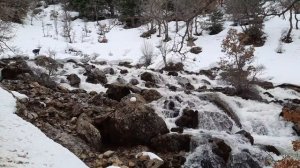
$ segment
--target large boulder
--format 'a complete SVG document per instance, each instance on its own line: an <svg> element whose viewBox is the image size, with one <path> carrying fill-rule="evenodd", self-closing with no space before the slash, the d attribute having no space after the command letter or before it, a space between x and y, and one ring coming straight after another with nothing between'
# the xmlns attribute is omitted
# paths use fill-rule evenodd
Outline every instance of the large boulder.
<svg viewBox="0 0 300 168"><path fill-rule="evenodd" d="M169 134L161 135L151 139L151 147L157 151L162 152L175 152L186 151L186 152L190 150L190 146L191 136L189 135L181 134L171 133Z"/></svg>
<svg viewBox="0 0 300 168"><path fill-rule="evenodd" d="M145 72L141 74L141 80L143 80L147 82L156 83L156 81L155 77L152 73L148 72Z"/></svg>
<svg viewBox="0 0 300 168"><path fill-rule="evenodd" d="M157 115L153 109L149 107L144 105L145 100L142 100L142 97L138 96L134 96L130 95L122 99L120 103L115 107L116 111L108 114L99 116L94 119L94 124L100 131L104 142L110 144L128 145L145 144L149 144L151 139L160 135L168 133L169 131L164 120Z"/></svg>
<svg viewBox="0 0 300 168"><path fill-rule="evenodd" d="M106 92L106 96L111 99L119 101L124 97L130 94L131 92L130 93L130 89L127 85L115 83L113 84L107 84L106 87L108 88Z"/></svg>
<svg viewBox="0 0 300 168"><path fill-rule="evenodd" d="M97 68L94 68L89 71L87 71L87 77L86 82L93 83L93 84L97 84L102 83L100 84L105 84L107 83L107 79L105 73Z"/></svg>
<svg viewBox="0 0 300 168"><path fill-rule="evenodd" d="M79 85L81 81L81 79L75 74L71 74L67 76L67 80L68 80L71 86L75 87L79 87Z"/></svg>
<svg viewBox="0 0 300 168"><path fill-rule="evenodd" d="M92 120L84 113L83 113L78 117L77 121L77 125L76 130L79 135L93 147L98 150L101 150L102 144L101 139L101 135L99 131L96 127L91 124Z"/></svg>
<svg viewBox="0 0 300 168"><path fill-rule="evenodd" d="M199 128L209 130L222 131L226 131L231 132L231 131L233 127L233 123L226 114L225 114L218 112L213 112L206 111L199 113Z"/></svg>
<svg viewBox="0 0 300 168"><path fill-rule="evenodd" d="M198 111L196 111L188 109L184 109L182 114L175 122L176 125L180 127L195 128L199 127L198 126L199 121L198 116Z"/></svg>
<svg viewBox="0 0 300 168"><path fill-rule="evenodd" d="M232 168L247 168L245 167L254 168L262 168L262 166L258 163L257 159L255 159L247 152L242 151L244 152L234 154L230 157L228 165Z"/></svg>

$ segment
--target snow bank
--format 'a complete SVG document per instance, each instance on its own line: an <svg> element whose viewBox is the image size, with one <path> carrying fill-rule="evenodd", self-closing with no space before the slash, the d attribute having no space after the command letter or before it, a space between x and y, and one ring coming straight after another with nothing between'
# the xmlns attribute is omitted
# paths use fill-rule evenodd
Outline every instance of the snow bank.
<svg viewBox="0 0 300 168"><path fill-rule="evenodd" d="M77 168L86 168L87 166L73 154L65 148L50 139L37 128L22 119L13 113L16 111L16 102L12 95L6 91L0 88L0 162L2 167L30 168L64 168L68 167ZM14 93L16 95L20 96L20 94Z"/></svg>

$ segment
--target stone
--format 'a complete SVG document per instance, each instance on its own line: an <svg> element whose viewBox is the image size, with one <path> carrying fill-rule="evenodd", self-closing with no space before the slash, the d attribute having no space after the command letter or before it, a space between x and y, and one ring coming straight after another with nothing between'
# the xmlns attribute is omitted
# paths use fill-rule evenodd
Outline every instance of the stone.
<svg viewBox="0 0 300 168"><path fill-rule="evenodd" d="M198 126L199 121L198 116L198 111L196 111L188 109L184 109L182 114L175 122L176 125L180 127L193 128L197 128Z"/></svg>
<svg viewBox="0 0 300 168"><path fill-rule="evenodd" d="M190 52L194 54L198 54L202 52L202 48L200 47L192 47L190 50Z"/></svg>
<svg viewBox="0 0 300 168"><path fill-rule="evenodd" d="M139 83L139 81L138 80L133 78L134 79L131 79L129 83L133 85L138 85Z"/></svg>
<svg viewBox="0 0 300 168"><path fill-rule="evenodd" d="M227 162L231 154L232 149L231 148L231 147L227 145L224 141L224 140L216 138L211 138L213 139L210 139L211 144L212 142L212 152L219 156L226 162Z"/></svg>
<svg viewBox="0 0 300 168"><path fill-rule="evenodd" d="M115 152L113 151L109 150L105 152L104 151L103 156L106 158L108 158L112 156Z"/></svg>
<svg viewBox="0 0 300 168"><path fill-rule="evenodd" d="M83 113L78 117L77 121L77 125L76 130L78 134L82 137L92 146L96 149L99 150L101 150L102 146L101 135L99 131L95 126L91 124L92 122L92 120L84 113Z"/></svg>
<svg viewBox="0 0 300 168"><path fill-rule="evenodd" d="M171 72L168 72L168 76L178 76L178 72L173 71L169 71Z"/></svg>
<svg viewBox="0 0 300 168"><path fill-rule="evenodd" d="M153 74L148 72L145 72L141 74L141 80L148 82L154 83L155 85L156 81L156 80Z"/></svg>
<svg viewBox="0 0 300 168"><path fill-rule="evenodd" d="M183 134L169 133L171 134L160 135L152 139L151 140L151 147L157 151L162 152L177 152L184 151L188 152L190 150L190 146L191 136L189 135Z"/></svg>
<svg viewBox="0 0 300 168"><path fill-rule="evenodd" d="M148 90L146 89L144 90L143 90L141 94L147 102L150 102L155 101L163 97L162 96L158 91L157 91L153 89Z"/></svg>
<svg viewBox="0 0 300 168"><path fill-rule="evenodd" d="M108 88L106 92L106 96L111 99L118 101L119 101L124 97L130 94L131 93L130 89L127 85L114 83L115 84L107 84L106 87Z"/></svg>
<svg viewBox="0 0 300 168"><path fill-rule="evenodd" d="M71 86L75 87L79 87L79 85L81 81L81 79L75 74L71 74L67 76L67 80L68 80Z"/></svg>
<svg viewBox="0 0 300 168"><path fill-rule="evenodd" d="M254 143L254 139L250 133L244 130L242 130L237 132L234 134L239 134L243 136L248 139L252 146Z"/></svg>
<svg viewBox="0 0 300 168"><path fill-rule="evenodd" d="M89 73L87 70L87 77L86 82L92 83L93 84L97 84L102 83L100 84L105 84L107 83L107 79L105 73L97 68L93 68L95 69L91 69Z"/></svg>
<svg viewBox="0 0 300 168"><path fill-rule="evenodd" d="M121 69L123 70L120 70L120 74L127 74L128 72L129 71L125 69Z"/></svg>
<svg viewBox="0 0 300 168"><path fill-rule="evenodd" d="M104 142L108 144L121 145L145 145L149 144L151 139L159 135L168 133L169 131L163 119L157 115L153 109L149 107L144 105L143 101L138 98L136 102L130 102L130 95L121 101L119 105L115 105L115 112L107 115L101 115L94 118L94 123L101 133Z"/></svg>

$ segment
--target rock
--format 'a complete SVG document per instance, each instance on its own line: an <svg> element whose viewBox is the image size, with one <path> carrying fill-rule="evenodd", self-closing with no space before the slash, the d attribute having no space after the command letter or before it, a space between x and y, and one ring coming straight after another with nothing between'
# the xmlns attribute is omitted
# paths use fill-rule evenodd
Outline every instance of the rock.
<svg viewBox="0 0 300 168"><path fill-rule="evenodd" d="M198 118L198 111L194 111L189 109L184 109L182 114L175 122L176 125L180 127L195 128L199 127L198 126L199 121Z"/></svg>
<svg viewBox="0 0 300 168"><path fill-rule="evenodd" d="M77 121L77 125L76 130L78 134L82 137L93 147L98 150L101 150L102 144L101 139L101 135L97 128L92 125L92 121L86 114L82 113L78 118Z"/></svg>
<svg viewBox="0 0 300 168"><path fill-rule="evenodd" d="M262 81L258 81L254 83L265 89L273 89L274 87L273 83L272 82Z"/></svg>
<svg viewBox="0 0 300 168"><path fill-rule="evenodd" d="M118 84L114 83L115 84L107 84L106 87L108 88L106 92L106 96L111 99L119 101L124 97L130 94L131 93L129 87L126 85L122 84Z"/></svg>
<svg viewBox="0 0 300 168"><path fill-rule="evenodd" d="M183 133L183 128L181 127L174 127L173 129L172 127L170 131L172 132Z"/></svg>
<svg viewBox="0 0 300 168"><path fill-rule="evenodd" d="M165 68L164 66L163 70L168 71L178 71L176 72L180 71L183 71L184 69L184 65L181 63L175 63L175 64L171 62L172 63L169 63Z"/></svg>
<svg viewBox="0 0 300 168"><path fill-rule="evenodd" d="M290 121L294 123L300 123L300 106L296 106L292 105L291 106L287 106L283 107L282 111L283 117L286 121Z"/></svg>
<svg viewBox="0 0 300 168"><path fill-rule="evenodd" d="M1 76L0 81L1 79L16 80L21 74L25 74L27 73L32 74L32 72L30 68L27 64L25 60L21 59L16 59L18 60L12 60L7 62L5 66L3 68L1 72L2 77Z"/></svg>
<svg viewBox="0 0 300 168"><path fill-rule="evenodd" d="M254 143L254 139L250 133L244 130L241 130L237 132L234 134L239 134L243 136L248 139L252 146Z"/></svg>
<svg viewBox="0 0 300 168"><path fill-rule="evenodd" d="M148 155L146 155L142 153L138 153L136 157L137 157L138 160L137 167L154 168L158 168L162 166L164 163L164 161L159 158L150 158L150 156ZM156 154L151 154L154 155Z"/></svg>
<svg viewBox="0 0 300 168"><path fill-rule="evenodd" d="M194 86L192 84L188 83L184 86L185 89L190 90L195 90Z"/></svg>
<svg viewBox="0 0 300 168"><path fill-rule="evenodd" d="M122 62L118 62L120 63L117 65L122 66L129 68L132 68L133 67L130 62L124 61Z"/></svg>
<svg viewBox="0 0 300 168"><path fill-rule="evenodd" d="M115 73L114 69L110 67L103 69L103 72L106 74L114 75Z"/></svg>
<svg viewBox="0 0 300 168"><path fill-rule="evenodd" d="M129 83L133 85L138 85L139 83L140 82L136 79L131 79Z"/></svg>
<svg viewBox="0 0 300 168"><path fill-rule="evenodd" d="M269 152L271 152L277 155L278 156L282 155L281 154L277 148L271 145L259 145L262 150Z"/></svg>
<svg viewBox="0 0 300 168"><path fill-rule="evenodd" d="M67 78L71 86L75 87L79 87L79 85L81 81L81 79L75 74L71 74L67 76Z"/></svg>
<svg viewBox="0 0 300 168"><path fill-rule="evenodd" d="M112 156L115 152L110 150L105 152L104 151L103 156L106 158L108 158Z"/></svg>
<svg viewBox="0 0 300 168"><path fill-rule="evenodd" d="M150 88L158 88L158 87L155 83L147 81L145 84L145 87Z"/></svg>
<svg viewBox="0 0 300 168"><path fill-rule="evenodd" d="M52 89L56 88L57 86L56 82L54 82L48 74L42 73L43 74L39 74L41 75L36 79L39 84L41 85L49 88Z"/></svg>
<svg viewBox="0 0 300 168"><path fill-rule="evenodd" d="M107 83L107 79L105 73L98 69L99 68L93 68L95 69L91 69L90 72L87 73L87 77L86 82L93 83L93 84L97 84L102 83L100 84L105 84Z"/></svg>
<svg viewBox="0 0 300 168"><path fill-rule="evenodd" d="M168 76L178 76L178 72L173 71L169 71L171 72L168 72Z"/></svg>
<svg viewBox="0 0 300 168"><path fill-rule="evenodd" d="M96 126L100 131L104 142L110 144L126 145L149 144L151 139L159 135L168 133L169 131L163 119L158 116L153 109L145 105L138 100L138 97L136 102L130 102L130 97L123 99L119 105L115 105L116 112L106 115L102 115L95 118L94 122Z"/></svg>
<svg viewBox="0 0 300 168"><path fill-rule="evenodd" d="M202 75L203 75L207 76L210 80L214 80L216 76L212 70L200 70L199 74Z"/></svg>
<svg viewBox="0 0 300 168"><path fill-rule="evenodd" d="M169 90L173 91L173 92L177 91L177 87L172 85L168 86Z"/></svg>
<svg viewBox="0 0 300 168"><path fill-rule="evenodd" d="M231 153L231 147L227 145L224 141L224 140L216 138L212 138L210 141L212 144L212 152L220 157L226 162L227 162L229 157L230 157Z"/></svg>
<svg viewBox="0 0 300 168"><path fill-rule="evenodd" d="M277 87L289 89L294 90L300 93L300 86L291 84L283 84L276 86Z"/></svg>
<svg viewBox="0 0 300 168"><path fill-rule="evenodd" d="M202 52L202 48L200 47L192 47L190 50L190 52L194 54L198 54Z"/></svg>
<svg viewBox="0 0 300 168"><path fill-rule="evenodd" d="M146 89L144 90L143 90L141 94L147 102L150 102L155 101L161 98L162 96L159 92L153 89L148 90Z"/></svg>
<svg viewBox="0 0 300 168"><path fill-rule="evenodd" d="M156 80L153 74L148 72L145 72L141 74L141 80L143 80L147 82L150 82L156 84Z"/></svg>
<svg viewBox="0 0 300 168"><path fill-rule="evenodd" d="M128 72L129 71L125 69L121 69L123 70L120 70L120 74L127 74Z"/></svg>
<svg viewBox="0 0 300 168"><path fill-rule="evenodd" d="M157 151L162 152L177 152L184 151L188 152L190 150L190 146L191 136L189 135L183 134L169 133L171 134L160 135L152 139L151 140L151 147Z"/></svg>

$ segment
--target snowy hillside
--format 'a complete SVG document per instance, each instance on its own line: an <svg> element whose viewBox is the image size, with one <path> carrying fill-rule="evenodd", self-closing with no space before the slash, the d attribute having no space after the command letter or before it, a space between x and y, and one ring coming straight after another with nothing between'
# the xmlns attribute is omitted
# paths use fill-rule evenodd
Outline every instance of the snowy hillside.
<svg viewBox="0 0 300 168"><path fill-rule="evenodd" d="M161 39L155 35L148 39L141 38L140 35L146 30L146 26L133 29L123 29L121 25L115 25L106 35L109 43L99 43L98 38L96 22L88 22L87 27L91 32L88 36L83 38L83 34L84 22L79 19L75 20L72 24L73 27L74 43L67 43L65 39L60 34L56 36L53 22L50 18L50 14L52 10L59 11L61 19L62 12L59 5L52 5L47 8L33 20L33 25L30 24L30 16L26 21L24 25L17 25L15 29L15 38L11 43L17 48L18 52L33 58L32 50L41 46L41 54L49 55L49 50L54 50L56 53L56 59L62 59L72 57L81 58L73 53L72 54L66 53L70 48L91 56L98 55L97 60L117 61L128 60L134 63L138 63L142 57L141 47L145 41L153 45L154 47L159 45ZM281 35L284 30L288 29L288 21L278 17L271 17L265 24L264 32L266 32L267 40L264 46L256 48L255 57L256 55L256 64L262 65L266 68L261 77L276 83L288 83L299 84L300 76L295 73L299 71L300 57L300 30L293 29L293 43L289 44L283 44L284 53L280 54L276 53ZM197 55L190 53L187 54L187 58L183 61L186 70L197 72L201 69L206 69L215 66L219 59L225 54L221 52L221 43L227 33L228 29L232 28L231 22L225 22L225 30L218 34L210 36L204 32L204 36L199 36L195 44L203 48L203 52ZM150 67L157 68L163 68L162 60L159 51L156 47L155 50L156 56L154 64ZM171 38L179 40L180 37L174 33L174 23L171 22L169 28L171 32ZM169 61L177 62L181 59L172 52L168 54ZM59 18L58 27L61 30L62 23ZM113 21L100 21L108 25ZM42 23L45 27L44 33L49 37L44 37ZM173 40L167 44L171 48ZM76 11L71 14L76 16ZM240 27L232 27L238 29Z"/></svg>

